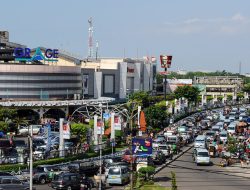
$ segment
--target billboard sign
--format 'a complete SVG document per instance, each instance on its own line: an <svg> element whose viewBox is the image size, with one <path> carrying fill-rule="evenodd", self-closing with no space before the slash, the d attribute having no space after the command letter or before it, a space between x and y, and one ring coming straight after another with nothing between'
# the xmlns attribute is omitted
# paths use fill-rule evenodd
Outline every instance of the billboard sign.
<svg viewBox="0 0 250 190"><path fill-rule="evenodd" d="M152 154L152 139L150 138L142 138L136 137L132 139L132 148L133 154L140 156L147 156Z"/></svg>
<svg viewBox="0 0 250 190"><path fill-rule="evenodd" d="M160 55L161 68L170 68L171 67L172 57L171 55Z"/></svg>
<svg viewBox="0 0 250 190"><path fill-rule="evenodd" d="M58 61L58 53L59 55L58 49L46 49L44 55L42 52L40 48L38 47L35 52L34 55L31 56L31 49L29 48L23 48L17 47L19 48L15 48L14 51L15 60L18 61L28 61L26 62L41 61L56 62Z"/></svg>
<svg viewBox="0 0 250 190"><path fill-rule="evenodd" d="M63 125L63 139L70 139L70 127L69 122L64 122Z"/></svg>
<svg viewBox="0 0 250 190"><path fill-rule="evenodd" d="M119 116L114 116L114 129L117 130L121 130L121 120Z"/></svg>
<svg viewBox="0 0 250 190"><path fill-rule="evenodd" d="M103 136L104 132L104 124L102 120L101 119L97 119L97 134L100 135L102 134Z"/></svg>

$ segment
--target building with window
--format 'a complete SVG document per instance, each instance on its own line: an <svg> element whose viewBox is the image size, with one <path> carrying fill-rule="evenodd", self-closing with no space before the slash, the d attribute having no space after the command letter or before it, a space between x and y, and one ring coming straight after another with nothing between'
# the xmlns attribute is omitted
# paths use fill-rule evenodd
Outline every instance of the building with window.
<svg viewBox="0 0 250 190"><path fill-rule="evenodd" d="M24 59L17 59L17 48L22 49L21 54L26 52L27 46L15 43L9 41L9 33L6 31L0 31L0 99L5 100L39 100L62 99L75 99L92 98L111 97L119 99L125 99L127 95L136 91L151 91L153 88L153 79L156 73L156 65L144 59L115 58L82 59L59 50L56 57L56 61L52 61L45 57L48 49L40 47L33 49L27 49L29 55Z"/></svg>
<svg viewBox="0 0 250 190"><path fill-rule="evenodd" d="M236 96L237 93L240 92L243 86L243 79L239 77L235 76L204 76L202 77L195 77L193 81L193 84L198 85L205 85L205 89L206 95L217 95L215 96L222 95L231 95Z"/></svg>

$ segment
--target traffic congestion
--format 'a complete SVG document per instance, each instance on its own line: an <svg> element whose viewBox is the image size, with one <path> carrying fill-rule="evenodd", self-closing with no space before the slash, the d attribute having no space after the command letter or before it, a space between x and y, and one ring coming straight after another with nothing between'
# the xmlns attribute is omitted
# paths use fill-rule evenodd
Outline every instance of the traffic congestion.
<svg viewBox="0 0 250 190"><path fill-rule="evenodd" d="M216 164L219 166L226 167L236 163L240 163L242 167L249 164L250 142L250 132L249 127L250 123L248 111L250 108L249 106L241 106L233 107L227 106L222 108L213 110L206 110L198 112L179 121L171 124L159 133L152 133L148 134L152 139L152 146L153 150L151 155L147 157L147 165L155 167L156 170L163 167L185 151L192 149L192 159L195 165L211 165ZM34 170L33 177L33 181L40 188L44 187L56 189L82 189L80 190L98 188L100 184L97 178L100 168L99 156L87 159L52 165L38 165ZM101 182L102 188L108 187L114 189L128 185L130 181L130 173L134 170L138 170L140 165L135 155L131 154L130 147L111 155L103 155L102 160L101 171L105 177ZM1 172L1 184L7 183L7 179L16 184L17 189L26 188L29 180L29 170L21 170L16 173L14 172L9 173L7 172ZM48 142L39 135L34 138L34 142L43 140L43 147ZM42 147L35 146L37 151ZM220 158L219 162L213 160ZM57 133L53 133L55 139ZM43 159L43 157L38 158L36 159ZM44 155L42 150L41 155Z"/></svg>

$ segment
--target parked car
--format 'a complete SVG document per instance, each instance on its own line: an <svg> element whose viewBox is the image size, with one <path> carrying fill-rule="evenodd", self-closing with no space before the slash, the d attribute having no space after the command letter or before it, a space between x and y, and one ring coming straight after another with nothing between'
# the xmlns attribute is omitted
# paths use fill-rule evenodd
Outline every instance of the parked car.
<svg viewBox="0 0 250 190"><path fill-rule="evenodd" d="M0 189L3 190L28 190L29 188L29 184L21 181L16 177L14 176L0 176Z"/></svg>
<svg viewBox="0 0 250 190"><path fill-rule="evenodd" d="M58 175L55 175L54 179L50 182L52 183L50 184L53 189L70 190L74 190L72 189L80 190L81 178L80 174L74 173L69 173L65 172L67 173L62 173Z"/></svg>
<svg viewBox="0 0 250 190"><path fill-rule="evenodd" d="M36 183L44 184L49 181L49 172L53 166L49 165L41 165L37 166L34 170L33 179L33 181Z"/></svg>
<svg viewBox="0 0 250 190"><path fill-rule="evenodd" d="M20 135L24 136L30 134L28 133L32 133L30 132L31 126L20 126L19 131L19 135ZM42 126L43 125L32 125L32 128L33 134L37 135L39 133L40 129Z"/></svg>

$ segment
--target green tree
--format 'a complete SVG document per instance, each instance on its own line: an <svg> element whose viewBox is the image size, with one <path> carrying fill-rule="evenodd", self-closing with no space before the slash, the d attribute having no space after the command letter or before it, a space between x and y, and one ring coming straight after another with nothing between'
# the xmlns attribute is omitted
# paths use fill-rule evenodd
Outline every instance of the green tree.
<svg viewBox="0 0 250 190"><path fill-rule="evenodd" d="M145 182L151 179L153 175L155 172L155 167L149 166L145 167L141 167L138 171L138 176L141 180L141 181Z"/></svg>
<svg viewBox="0 0 250 190"><path fill-rule="evenodd" d="M182 98L183 97L187 99L190 105L190 102L195 102L195 104L198 100L199 94L200 92L198 88L193 86L186 85L184 86L178 86L174 92L176 99Z"/></svg>
<svg viewBox="0 0 250 190"><path fill-rule="evenodd" d="M128 103L132 102L136 102L137 103L145 108L149 106L149 93L144 91L139 91L137 92L136 92L132 94L129 96L129 100Z"/></svg>
<svg viewBox="0 0 250 190"><path fill-rule="evenodd" d="M71 123L71 131L72 135L79 136L82 143L83 142L86 140L88 130L90 127L89 125L81 123Z"/></svg>
<svg viewBox="0 0 250 190"><path fill-rule="evenodd" d="M244 85L243 90L245 92L250 93L250 83L248 83Z"/></svg>
<svg viewBox="0 0 250 190"><path fill-rule="evenodd" d="M227 95L227 100L230 101L232 100L233 96L231 95Z"/></svg>
<svg viewBox="0 0 250 190"><path fill-rule="evenodd" d="M165 106L155 105L151 105L153 106L149 106L145 111L146 121L148 126L149 125L153 127L153 128L157 128L161 127L158 125L162 125L163 127L163 121L167 119L168 117L168 115L165 109L167 108Z"/></svg>

